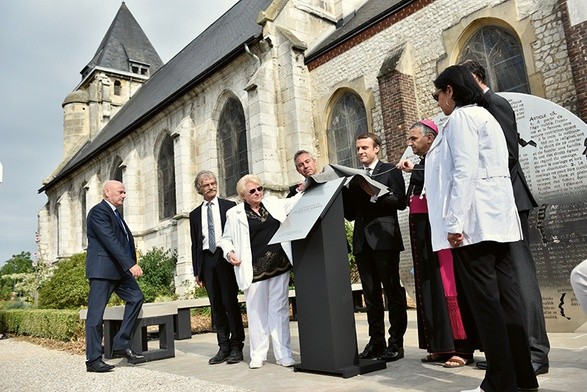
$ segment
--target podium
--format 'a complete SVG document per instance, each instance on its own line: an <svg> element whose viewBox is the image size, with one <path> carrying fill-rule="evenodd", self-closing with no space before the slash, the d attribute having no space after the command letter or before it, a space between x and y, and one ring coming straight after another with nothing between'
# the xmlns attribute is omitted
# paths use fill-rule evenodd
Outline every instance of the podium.
<svg viewBox="0 0 587 392"><path fill-rule="evenodd" d="M301 363L294 365L294 371L319 373L340 376L346 378L386 368L386 361L372 360L359 360L358 355L354 310L351 286L341 190L343 186L344 177L319 185L308 190L291 212L271 242L286 240L292 240L293 261L301 359Z"/></svg>

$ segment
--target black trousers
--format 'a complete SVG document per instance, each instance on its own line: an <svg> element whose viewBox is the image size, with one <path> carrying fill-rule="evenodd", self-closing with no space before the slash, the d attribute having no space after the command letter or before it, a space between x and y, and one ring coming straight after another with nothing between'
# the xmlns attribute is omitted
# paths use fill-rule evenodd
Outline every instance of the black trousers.
<svg viewBox="0 0 587 392"><path fill-rule="evenodd" d="M395 349L403 347L403 340L407 327L407 313L406 294L399 277L399 252L393 251L376 251L372 249L365 243L362 251L355 256L363 290L367 312L367 316L369 327L370 342L377 345L386 346L385 338L384 305L382 294L384 293L388 308L388 315L390 324L388 346Z"/></svg>
<svg viewBox="0 0 587 392"><path fill-rule="evenodd" d="M527 332L532 361L541 364L549 364L548 356L550 349L550 345L546 330L541 293L539 287L536 272L536 266L529 247L529 238L528 219L529 211L520 211L519 214L523 231L524 240L512 243L510 243L510 248L507 256L510 261L514 275L514 283L519 294L523 309L522 316Z"/></svg>
<svg viewBox="0 0 587 392"><path fill-rule="evenodd" d="M103 318L103 314L106 306L113 292L115 292L125 303L125 307L121 326L114 338L112 346L113 350L118 350L130 348L132 336L136 326L138 316L145 298L134 277L129 275L120 280L90 279L90 290L88 298L88 310L85 324L86 330L86 354L87 364L90 364L102 358Z"/></svg>
<svg viewBox="0 0 587 392"><path fill-rule="evenodd" d="M202 278L204 282L210 302L212 314L212 322L217 335L218 344L221 350L228 352L232 349L236 349L243 350L245 336L240 307L237 296L238 294L238 287L235 276L234 267L223 258L219 248L214 254L207 250L203 251Z"/></svg>
<svg viewBox="0 0 587 392"><path fill-rule="evenodd" d="M506 256L509 249L509 244L488 241L457 248L452 252L455 257L455 268L463 283L464 289L478 327L480 337L487 361L487 369L481 388L487 392L517 392L517 388L537 388L538 384L531 363L529 347L522 319L521 303L513 282L513 275L510 263Z"/></svg>

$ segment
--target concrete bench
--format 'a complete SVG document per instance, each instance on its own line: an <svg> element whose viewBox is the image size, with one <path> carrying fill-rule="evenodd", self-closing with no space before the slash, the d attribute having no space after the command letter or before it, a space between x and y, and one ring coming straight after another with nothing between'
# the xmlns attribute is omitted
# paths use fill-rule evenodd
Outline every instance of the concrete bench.
<svg viewBox="0 0 587 392"><path fill-rule="evenodd" d="M135 363L175 357L174 335L174 318L178 313L177 305L171 303L152 303L144 304L138 316L138 324L137 328L134 332L131 344L131 348L135 353L144 355L143 359L130 362ZM116 306L112 307L107 307L104 312L104 357L108 359L112 358L113 340L120 327L123 318L124 306ZM158 326L159 330L159 349L149 350L148 346L147 329L150 326ZM87 308L80 310L80 318L84 320L87 318Z"/></svg>
<svg viewBox="0 0 587 392"><path fill-rule="evenodd" d="M209 307L210 303L208 297L203 297L201 298L193 299L177 300L169 302L163 302L158 304L171 304L177 306L177 313L174 317L174 336L176 340L191 339L191 309ZM355 311L361 310L362 306L362 288L361 284L352 284L353 300L355 307ZM293 320L297 320L297 308L295 298L295 289L290 289L288 293L289 300L292 305L292 315ZM245 303L244 293L237 296L239 303Z"/></svg>
<svg viewBox="0 0 587 392"><path fill-rule="evenodd" d="M358 283L351 284L353 300L354 310L356 312L364 311L362 295L362 285ZM292 319L297 321L297 305L295 297L295 290L289 290L289 299L292 306Z"/></svg>

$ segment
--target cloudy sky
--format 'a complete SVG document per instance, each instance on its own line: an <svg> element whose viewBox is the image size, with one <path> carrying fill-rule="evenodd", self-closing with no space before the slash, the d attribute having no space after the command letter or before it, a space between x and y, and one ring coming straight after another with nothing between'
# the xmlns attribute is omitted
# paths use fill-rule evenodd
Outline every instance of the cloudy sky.
<svg viewBox="0 0 587 392"><path fill-rule="evenodd" d="M23 251L36 252L35 236L38 212L47 201L45 194L37 194L43 182L61 161L63 152L62 124L63 120L61 102L81 80L80 70L90 61L122 3L122 0L0 0L0 161L3 166L3 174L0 186L0 264ZM164 62L168 61L208 26L238 1L234 0L125 0L127 7L141 26Z"/></svg>

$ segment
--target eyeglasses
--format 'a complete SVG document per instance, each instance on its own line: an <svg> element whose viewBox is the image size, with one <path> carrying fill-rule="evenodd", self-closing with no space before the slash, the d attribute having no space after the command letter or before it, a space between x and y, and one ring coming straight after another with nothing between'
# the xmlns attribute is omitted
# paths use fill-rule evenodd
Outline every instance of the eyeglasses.
<svg viewBox="0 0 587 392"><path fill-rule="evenodd" d="M441 91L443 91L442 89L438 89L435 93L432 94L433 99L438 102L439 98L439 95Z"/></svg>
<svg viewBox="0 0 587 392"><path fill-rule="evenodd" d="M257 192L262 192L264 188L262 187L264 186L259 186L259 187L251 189L248 192L251 194L253 194Z"/></svg>

